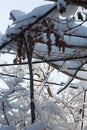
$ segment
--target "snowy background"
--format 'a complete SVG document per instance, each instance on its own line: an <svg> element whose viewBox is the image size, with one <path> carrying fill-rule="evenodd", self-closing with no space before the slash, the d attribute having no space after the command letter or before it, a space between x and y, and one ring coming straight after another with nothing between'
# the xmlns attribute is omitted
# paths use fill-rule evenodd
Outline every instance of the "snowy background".
<svg viewBox="0 0 87 130"><path fill-rule="evenodd" d="M12 44L8 44L5 49L1 50L0 61L0 118L0 130L37 130L35 129L42 130L87 130L87 121L86 117L87 111L86 93L87 89L87 76L86 78L87 72L87 63L86 59L87 49L87 41L86 36L87 38L86 17L86 10L80 7L71 5L67 6L66 2L63 0L59 0L57 3L57 8L46 16L47 24L45 19L39 21L34 27L29 30L25 28L27 27L36 21L52 8L55 7L55 4L51 4L43 6L40 5L51 3L38 0L37 2L33 1L29 2L22 1L12 1L8 0L9 5L5 7L6 1L1 2L1 12L4 12L2 19L1 25L1 34L0 47L10 42ZM19 46L18 41L19 39L15 39L16 38L11 36L14 34L18 37L22 30L26 29L25 30L24 34L26 42L28 42L28 37L29 35L33 44L32 36L34 40L35 33L40 34L41 38L37 35L35 40L36 44L35 44L33 53L32 57L36 58L32 62L33 66L34 84L35 88L34 89L35 99L30 100L30 90L28 66L21 64L21 60L24 63L28 62L25 57L24 61L20 58L26 55L20 54L19 51L24 51L19 49L24 46ZM31 125L31 102L35 103L35 112L36 118L35 123ZM37 64L34 62L41 62L41 60L51 60L51 64L49 62L48 64L44 63ZM46 32L48 27L51 35L50 37L48 32ZM35 32L36 27L38 27L39 31ZM51 45L47 44L49 38ZM77 11L79 15L75 15L76 11ZM80 80L74 80L74 78L78 78ZM58 40L59 44L54 42ZM68 61L67 58L72 58ZM57 39L59 35L61 38ZM14 38L11 42L10 40L13 38ZM56 61L52 61L52 60L56 59ZM16 65L17 62L20 65ZM69 76L65 76L66 73ZM44 39L44 44L42 43Z"/></svg>

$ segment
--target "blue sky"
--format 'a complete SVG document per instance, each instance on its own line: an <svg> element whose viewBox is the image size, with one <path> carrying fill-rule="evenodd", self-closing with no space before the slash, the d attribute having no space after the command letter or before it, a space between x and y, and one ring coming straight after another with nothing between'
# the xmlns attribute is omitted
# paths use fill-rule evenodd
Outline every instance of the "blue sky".
<svg viewBox="0 0 87 130"><path fill-rule="evenodd" d="M14 9L18 9L27 13L29 12L36 7L40 5L41 5L49 3L49 2L42 0L1 0L0 3L0 30L3 34L10 23L11 25L11 21L9 19L9 15L10 11Z"/></svg>

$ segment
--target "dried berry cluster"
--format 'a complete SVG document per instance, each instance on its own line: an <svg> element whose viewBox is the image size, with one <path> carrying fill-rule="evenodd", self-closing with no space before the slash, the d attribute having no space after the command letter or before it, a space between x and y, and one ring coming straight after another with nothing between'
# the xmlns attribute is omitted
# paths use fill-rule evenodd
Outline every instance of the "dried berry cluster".
<svg viewBox="0 0 87 130"><path fill-rule="evenodd" d="M15 63L19 62L20 64L25 58L25 48L23 43L23 39L22 38L18 38L17 41L17 53L16 58L12 61Z"/></svg>
<svg viewBox="0 0 87 130"><path fill-rule="evenodd" d="M63 53L65 51L66 43L64 41L60 40L60 34L59 36L56 29L55 31L54 25L55 27L53 20L52 20L48 18L44 19L33 26L26 31L28 32L26 36L26 40L28 47L31 59L32 57L32 56L34 48L35 43L38 42L43 44L47 44L48 50L48 55L50 56L51 51L52 49L52 45L54 45L58 47L59 47L59 52L62 48ZM23 43L23 39L21 38L17 39L17 41L18 45L17 43L18 48L17 51L17 56L15 60L13 61L18 62L20 62L25 59L25 51ZM54 37L55 41L53 42L51 39L51 33ZM44 37L45 34L45 39Z"/></svg>
<svg viewBox="0 0 87 130"><path fill-rule="evenodd" d="M59 52L61 49L62 48L63 53L65 51L66 43L65 41L59 39L60 37L56 32L54 33L55 39L55 45L59 47Z"/></svg>
<svg viewBox="0 0 87 130"><path fill-rule="evenodd" d="M32 58L32 56L34 48L34 44L35 42L33 36L32 37L29 33L27 36L27 40L29 52L30 58Z"/></svg>

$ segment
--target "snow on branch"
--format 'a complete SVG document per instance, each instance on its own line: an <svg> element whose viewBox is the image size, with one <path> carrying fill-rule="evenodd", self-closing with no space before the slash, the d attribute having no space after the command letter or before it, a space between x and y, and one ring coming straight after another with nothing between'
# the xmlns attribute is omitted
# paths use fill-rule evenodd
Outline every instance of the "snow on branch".
<svg viewBox="0 0 87 130"><path fill-rule="evenodd" d="M84 12L80 12L78 17L75 13L77 13L78 6L73 5L70 3L75 3L76 2L66 0L67 1L62 0L58 0L58 2L54 4L52 4L41 6L35 9L31 12L27 14L22 13L24 12L16 11L11 11L11 14L15 16L16 20L13 20L13 24L7 29L6 33L2 38L0 49L1 50L5 48L8 50L13 50L17 52L15 59L13 60L14 64L13 65L20 63L20 64L24 61L26 57L26 53L24 45L24 39L22 38L25 38L25 42L27 43L31 58L36 58L40 59L44 62L46 62L52 65L57 69L70 75L74 75L75 70L74 68L78 69L79 64L80 66L84 58L86 64L87 48L87 29L85 25L87 20L86 12L82 11ZM62 69L62 65L63 61L66 61L66 67ZM73 64L73 67L71 67L72 62L71 59L73 59L73 63L76 65ZM75 76L83 79L83 77L78 75ZM81 18L81 13L85 16ZM19 19L18 17L18 12L20 15ZM67 68L72 68L72 71L69 69ZM85 2L83 1L79 1L83 3ZM77 4L79 2L77 1L76 1ZM85 76L84 79L86 79ZM76 21L78 20L79 22Z"/></svg>
<svg viewBox="0 0 87 130"><path fill-rule="evenodd" d="M85 0L63 0L66 1L68 4L80 6L87 8L87 1ZM56 2L60 0L44 0L47 1L49 1Z"/></svg>
<svg viewBox="0 0 87 130"><path fill-rule="evenodd" d="M50 13L56 9L56 5L53 5L49 10L45 9L48 11L42 14L38 17L30 24L27 26L25 26L27 27L19 31L21 32L18 33L13 35L17 36L15 37L20 37L26 30L30 28L38 22L43 18L50 14ZM1 45L0 47L0 51L1 50L11 43L14 39L12 36L10 40L9 38L7 42L7 40L3 42L3 40ZM31 16L32 16L32 15L31 14Z"/></svg>

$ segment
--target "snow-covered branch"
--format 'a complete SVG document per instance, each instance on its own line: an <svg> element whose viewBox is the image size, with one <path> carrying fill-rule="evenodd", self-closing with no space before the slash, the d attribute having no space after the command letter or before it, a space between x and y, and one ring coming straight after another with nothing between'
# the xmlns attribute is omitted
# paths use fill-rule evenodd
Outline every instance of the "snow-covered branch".
<svg viewBox="0 0 87 130"><path fill-rule="evenodd" d="M67 2L72 5L81 6L87 8L87 1L85 0L64 0ZM56 2L60 0L44 0L47 1L49 1Z"/></svg>

